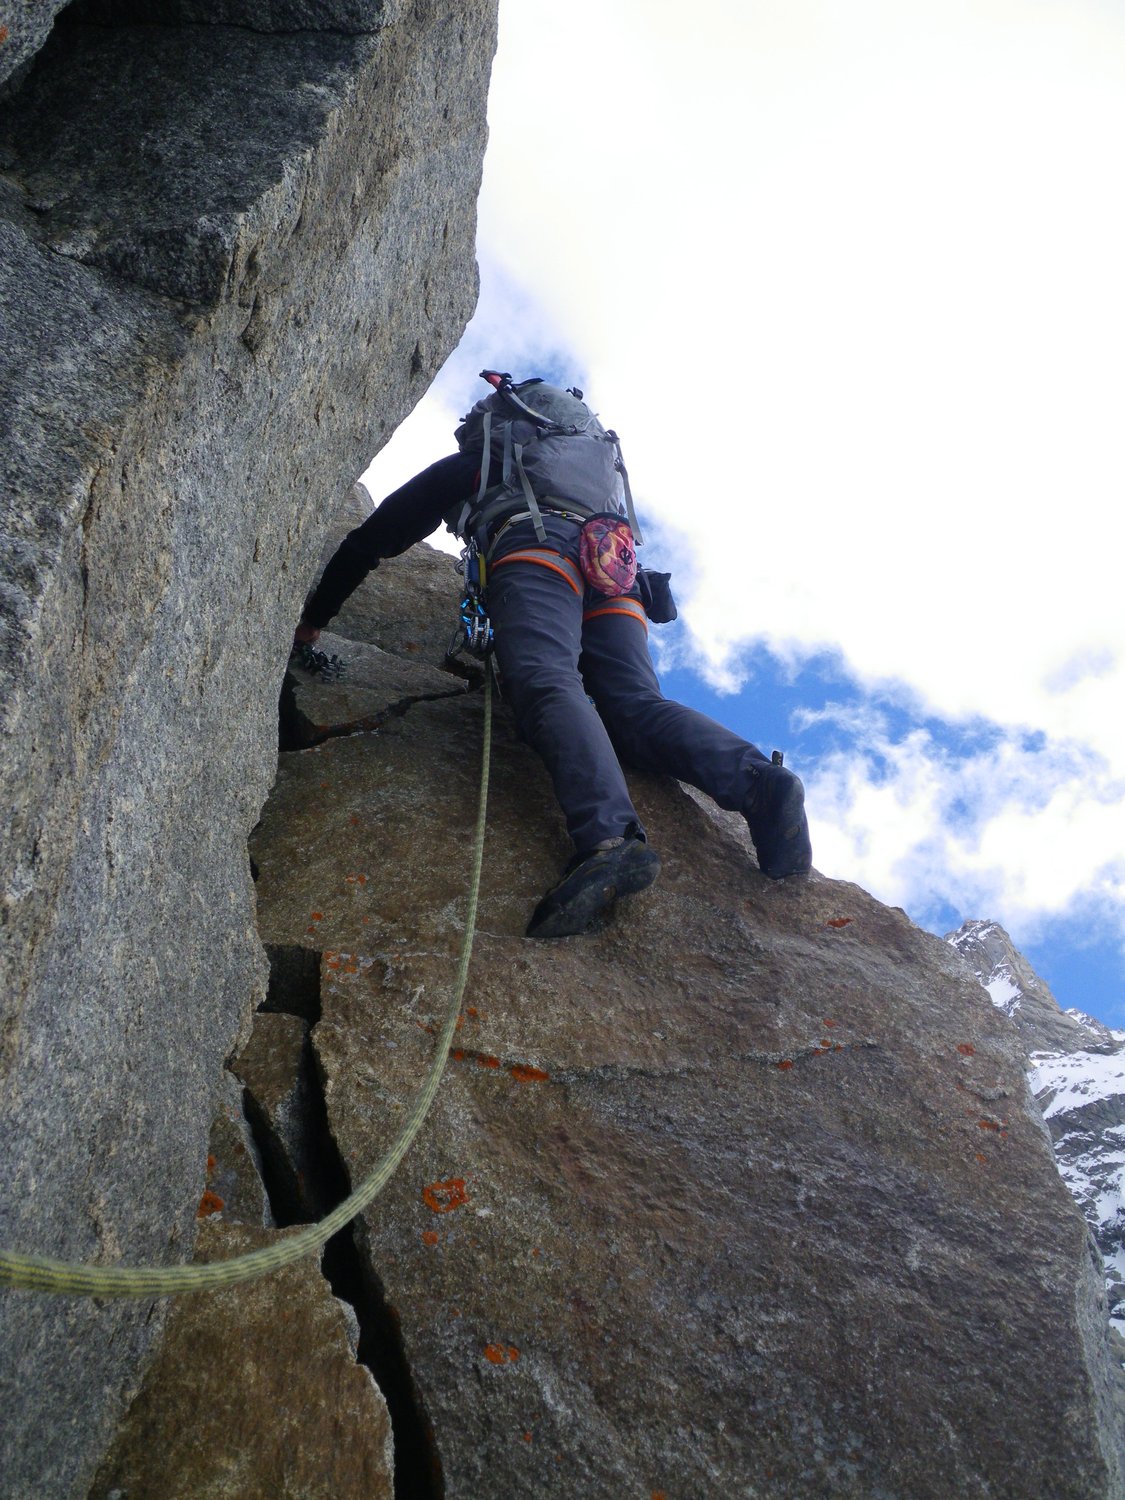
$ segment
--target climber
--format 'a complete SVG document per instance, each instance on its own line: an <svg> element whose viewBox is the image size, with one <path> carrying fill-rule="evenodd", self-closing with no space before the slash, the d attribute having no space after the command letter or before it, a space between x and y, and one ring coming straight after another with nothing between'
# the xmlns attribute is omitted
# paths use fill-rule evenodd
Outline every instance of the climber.
<svg viewBox="0 0 1125 1500"><path fill-rule="evenodd" d="M304 607L295 641L311 644L371 569L426 537L444 521L487 560L486 602L503 691L523 738L539 753L549 772L576 852L559 881L538 904L526 932L530 938L563 937L586 931L623 896L638 892L655 881L661 866L632 803L618 757L639 770L668 774L692 785L746 818L762 872L776 879L808 871L812 857L801 782L792 772L702 713L663 697L648 651L646 605L656 619L675 617L651 604L664 574L633 576L632 537L621 500L636 531L628 482L615 434L602 427L576 392L482 371L493 388L457 428L458 451L434 463L385 499L365 522L345 536ZM588 533L603 518L593 551Z"/></svg>

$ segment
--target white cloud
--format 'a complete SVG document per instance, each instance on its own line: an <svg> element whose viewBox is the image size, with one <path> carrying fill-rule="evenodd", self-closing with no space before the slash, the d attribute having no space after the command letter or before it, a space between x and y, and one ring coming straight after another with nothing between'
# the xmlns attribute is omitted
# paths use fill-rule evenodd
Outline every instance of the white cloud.
<svg viewBox="0 0 1125 1500"><path fill-rule="evenodd" d="M1125 944L1125 787L1094 754L1075 745L1029 744L1012 737L964 755L946 750L923 728L895 739L877 713L853 710L843 714L826 711L853 743L823 758L808 779L809 798L817 813L817 866L826 874L855 880L925 922L946 905L967 913L997 913L1018 943L1033 941L1047 921L1075 913L1078 908L1110 925Z"/></svg>
<svg viewBox="0 0 1125 1500"><path fill-rule="evenodd" d="M789 663L827 649L860 684L954 722L988 719L1006 730L995 756L954 760L922 733L882 747L882 769L856 758L825 763L815 777L819 864L905 905L970 892L1012 924L1066 908L1081 887L1122 909L1125 669L1120 419L1125 406L1125 197L1117 190L1118 144L1125 135L1125 15L1095 0L853 0L698 0L689 17L669 0L501 0L501 39L490 103L491 141L480 208L481 310L465 346L404 437L402 478L445 451L484 362L531 374L541 358L582 361L574 376L621 434L643 514L651 517L664 567L674 557L688 652L712 684L736 687L749 648L764 644ZM1021 749L1023 730L1042 731L1050 750ZM971 819L948 821L967 795Z"/></svg>
<svg viewBox="0 0 1125 1500"><path fill-rule="evenodd" d="M702 658L720 682L741 642L764 638L780 649L838 646L860 679L906 681L945 715L983 713L1088 739L1116 760L1125 750L1102 709L1125 685L1125 629L1116 602L1123 535L1116 428L1125 402L1124 200L1115 190L1115 144L1125 132L1125 22L1097 5L955 5L699 4L688 27L671 4L576 3L565 12L524 0L504 6L482 222L482 253L524 280L591 364L593 394L625 437L647 508L670 519L706 515L706 550L697 558L700 586L685 608ZM1098 651L1113 658L1098 680L1048 692L1070 663Z"/></svg>

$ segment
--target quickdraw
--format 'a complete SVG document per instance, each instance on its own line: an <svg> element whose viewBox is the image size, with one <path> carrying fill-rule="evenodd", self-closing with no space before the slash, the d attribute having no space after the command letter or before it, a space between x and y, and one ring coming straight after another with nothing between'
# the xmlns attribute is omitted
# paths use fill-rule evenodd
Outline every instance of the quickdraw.
<svg viewBox="0 0 1125 1500"><path fill-rule="evenodd" d="M446 659L452 659L463 652L483 660L489 656L493 642L493 633L484 602L486 564L475 542L470 542L463 550L458 567L465 582L459 609L459 623L446 650Z"/></svg>

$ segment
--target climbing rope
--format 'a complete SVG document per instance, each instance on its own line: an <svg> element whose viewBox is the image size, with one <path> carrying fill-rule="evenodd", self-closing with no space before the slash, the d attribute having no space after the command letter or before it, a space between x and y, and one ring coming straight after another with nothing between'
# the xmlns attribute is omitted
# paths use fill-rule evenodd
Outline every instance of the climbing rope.
<svg viewBox="0 0 1125 1500"><path fill-rule="evenodd" d="M453 996L426 1079L399 1134L377 1166L358 1189L322 1220L270 1245L228 1260L188 1265L139 1267L101 1267L0 1250L0 1285L58 1295L110 1298L146 1298L212 1290L247 1281L290 1264L317 1250L370 1204L389 1180L418 1133L430 1109L447 1062L466 986L475 930L484 848L491 742L491 673L486 670L484 680L484 726L479 798L465 931Z"/></svg>

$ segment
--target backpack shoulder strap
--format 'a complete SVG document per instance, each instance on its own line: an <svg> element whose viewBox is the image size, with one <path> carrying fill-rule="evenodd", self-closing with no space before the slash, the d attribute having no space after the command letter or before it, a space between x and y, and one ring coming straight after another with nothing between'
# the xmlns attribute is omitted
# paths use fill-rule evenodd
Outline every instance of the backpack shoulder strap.
<svg viewBox="0 0 1125 1500"><path fill-rule="evenodd" d="M614 446L616 455L614 467L621 476L628 520L637 547L645 544L636 516L627 469L624 462L619 438L615 430L609 429L606 434Z"/></svg>

